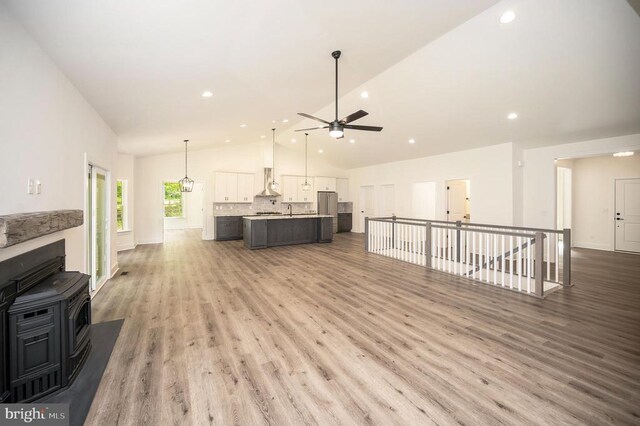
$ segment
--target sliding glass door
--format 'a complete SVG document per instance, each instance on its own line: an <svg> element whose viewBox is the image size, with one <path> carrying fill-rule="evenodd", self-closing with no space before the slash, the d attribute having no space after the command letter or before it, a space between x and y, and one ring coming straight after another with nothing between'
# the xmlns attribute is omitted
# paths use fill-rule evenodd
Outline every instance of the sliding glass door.
<svg viewBox="0 0 640 426"><path fill-rule="evenodd" d="M88 223L88 270L91 275L91 291L94 292L108 279L109 252L110 218L108 202L109 196L108 172L100 168L93 165L89 165L88 182L88 204L87 208L90 213Z"/></svg>

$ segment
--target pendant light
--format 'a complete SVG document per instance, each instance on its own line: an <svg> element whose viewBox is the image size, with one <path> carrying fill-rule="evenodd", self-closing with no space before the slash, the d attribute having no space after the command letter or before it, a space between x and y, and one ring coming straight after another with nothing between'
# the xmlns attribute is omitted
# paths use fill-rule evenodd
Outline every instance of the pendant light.
<svg viewBox="0 0 640 426"><path fill-rule="evenodd" d="M308 133L305 133L305 181L303 185L302 186L302 190L304 191L308 191L311 189L311 185L308 182L308 173L307 175L308 161L307 149L308 143Z"/></svg>
<svg viewBox="0 0 640 426"><path fill-rule="evenodd" d="M276 176L275 171L275 152L276 148L275 139L275 128L273 128L272 131L273 136L272 137L273 142L272 159L272 177L271 188L276 192L279 188L279 183L276 181L275 176Z"/></svg>
<svg viewBox="0 0 640 426"><path fill-rule="evenodd" d="M187 144L189 140L184 140L185 146L185 177L179 181L180 189L181 192L192 192L192 191L194 184L194 180L193 180L188 177L187 170Z"/></svg>

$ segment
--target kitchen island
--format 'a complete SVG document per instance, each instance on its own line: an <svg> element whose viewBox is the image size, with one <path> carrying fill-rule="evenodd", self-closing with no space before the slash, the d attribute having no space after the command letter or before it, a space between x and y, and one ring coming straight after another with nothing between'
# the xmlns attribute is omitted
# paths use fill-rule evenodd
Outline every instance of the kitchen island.
<svg viewBox="0 0 640 426"><path fill-rule="evenodd" d="M327 242L331 242L333 237L333 217L329 215L275 215L271 216L243 216L243 238L245 246L250 249L266 248L287 245Z"/></svg>

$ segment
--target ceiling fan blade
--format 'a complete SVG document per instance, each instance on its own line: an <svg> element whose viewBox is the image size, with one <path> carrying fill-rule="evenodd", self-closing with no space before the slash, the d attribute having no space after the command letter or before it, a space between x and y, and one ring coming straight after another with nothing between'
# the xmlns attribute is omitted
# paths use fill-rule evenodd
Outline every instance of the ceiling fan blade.
<svg viewBox="0 0 640 426"><path fill-rule="evenodd" d="M340 120L341 125L342 124L346 124L357 120L369 114L367 112L363 110L359 110L359 111L353 113L347 116Z"/></svg>
<svg viewBox="0 0 640 426"><path fill-rule="evenodd" d="M329 128L329 126L320 126L316 127L303 129L294 130L297 132L302 131L309 131L313 130L324 129Z"/></svg>
<svg viewBox="0 0 640 426"><path fill-rule="evenodd" d="M304 117L318 121L326 124L330 124L331 123L327 121L310 115L305 113L298 113L298 115L300 115Z"/></svg>
<svg viewBox="0 0 640 426"><path fill-rule="evenodd" d="M347 129L361 130L368 131L378 131L376 132L382 131L383 127L374 126L354 125L344 125L344 128Z"/></svg>

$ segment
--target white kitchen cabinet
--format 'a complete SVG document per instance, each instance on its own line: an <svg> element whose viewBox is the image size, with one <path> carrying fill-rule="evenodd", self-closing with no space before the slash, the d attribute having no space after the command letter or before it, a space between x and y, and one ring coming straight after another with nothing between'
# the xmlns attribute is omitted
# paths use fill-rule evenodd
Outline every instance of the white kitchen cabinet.
<svg viewBox="0 0 640 426"><path fill-rule="evenodd" d="M298 202L298 193L297 189L298 177L296 176L288 176L284 175L286 176L282 176L282 202Z"/></svg>
<svg viewBox="0 0 640 426"><path fill-rule="evenodd" d="M214 198L214 202L225 203L237 202L237 173L217 172L215 174L215 183L214 187L215 191Z"/></svg>
<svg viewBox="0 0 640 426"><path fill-rule="evenodd" d="M348 179L344 178L337 178L336 181L336 185L338 197L338 202L344 202L349 201L349 183Z"/></svg>
<svg viewBox="0 0 640 426"><path fill-rule="evenodd" d="M314 183L315 191L336 191L336 178L326 177L314 177Z"/></svg>
<svg viewBox="0 0 640 426"><path fill-rule="evenodd" d="M237 173L237 202L242 203L252 203L255 195L254 180L254 174L242 173Z"/></svg>
<svg viewBox="0 0 640 426"><path fill-rule="evenodd" d="M246 173L220 172L216 172L214 178L214 202L219 203L249 203L253 202L254 190L254 175Z"/></svg>
<svg viewBox="0 0 640 426"><path fill-rule="evenodd" d="M310 203L315 202L316 196L315 198L314 185L313 178L309 177L307 180L311 187L307 192L302 189L305 182L305 176L297 176L297 198L298 202Z"/></svg>

